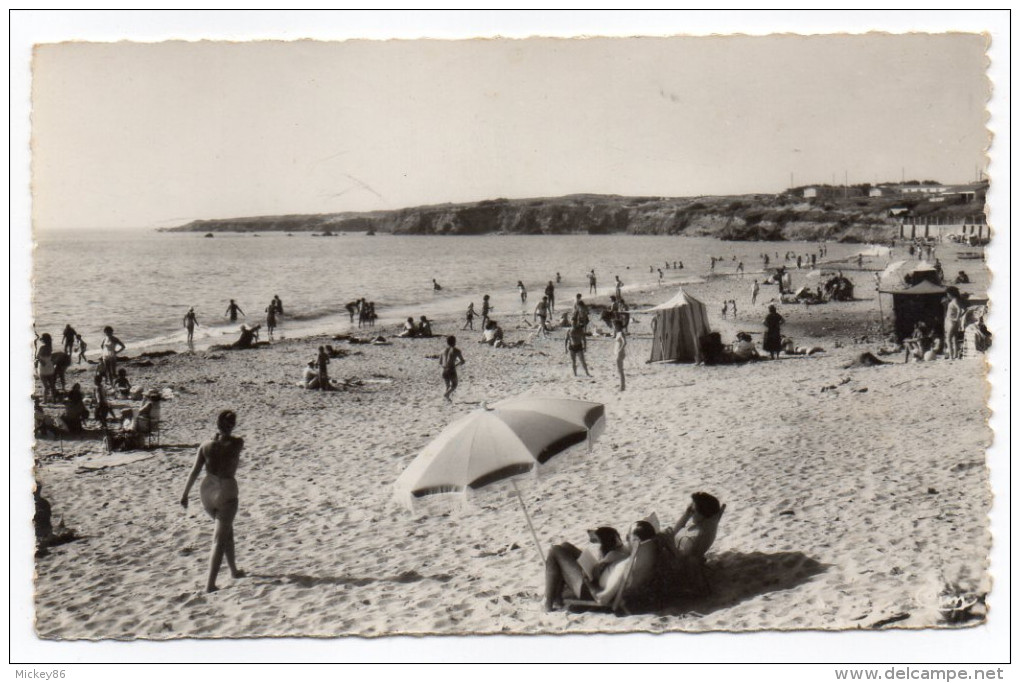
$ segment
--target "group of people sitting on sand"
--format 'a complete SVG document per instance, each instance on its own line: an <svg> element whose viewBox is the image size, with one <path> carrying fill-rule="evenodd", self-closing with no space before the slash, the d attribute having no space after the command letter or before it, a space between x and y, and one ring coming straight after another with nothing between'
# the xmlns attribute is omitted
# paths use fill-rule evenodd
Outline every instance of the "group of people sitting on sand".
<svg viewBox="0 0 1020 683"><path fill-rule="evenodd" d="M944 318L931 318L916 321L910 335L900 339L895 332L891 333L885 344L876 352L880 355L904 354L904 362L936 360L944 354L949 360L963 358L965 348L972 352L985 352L991 345L991 334L985 324L986 307L982 305L971 305L968 297L954 286L947 286L944 302Z"/></svg>
<svg viewBox="0 0 1020 683"><path fill-rule="evenodd" d="M566 608L607 608L632 612L658 609L684 596L700 596L709 592L706 554L716 539L719 522L725 509L714 495L696 491L684 513L673 526L658 528L656 516L634 522L625 541L614 527L603 526L589 531L589 545L583 550L568 542L553 546L545 558L545 609L549 611Z"/></svg>
<svg viewBox="0 0 1020 683"><path fill-rule="evenodd" d="M404 338L429 338L434 336L431 323L425 315L421 315L417 325L412 317L408 317L405 322L401 332L396 336Z"/></svg>

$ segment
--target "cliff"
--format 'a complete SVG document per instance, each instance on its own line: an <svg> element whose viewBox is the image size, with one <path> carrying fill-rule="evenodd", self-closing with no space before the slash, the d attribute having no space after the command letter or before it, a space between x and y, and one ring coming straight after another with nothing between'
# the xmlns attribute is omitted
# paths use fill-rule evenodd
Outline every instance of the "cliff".
<svg viewBox="0 0 1020 683"><path fill-rule="evenodd" d="M899 221L890 217L890 210L904 200L852 197L842 200L806 201L790 193L775 195L751 195L684 198L652 197L626 197L611 195L574 195L557 198L487 200L473 203L433 205L386 211L254 217L195 221L168 231L221 232L252 232L275 231L297 232L379 232L433 235L623 233L642 235L679 235L712 236L727 240L820 240L860 242L884 240L894 235ZM983 196L981 205L938 207L934 211L983 212ZM914 198L906 215L930 215L934 212Z"/></svg>

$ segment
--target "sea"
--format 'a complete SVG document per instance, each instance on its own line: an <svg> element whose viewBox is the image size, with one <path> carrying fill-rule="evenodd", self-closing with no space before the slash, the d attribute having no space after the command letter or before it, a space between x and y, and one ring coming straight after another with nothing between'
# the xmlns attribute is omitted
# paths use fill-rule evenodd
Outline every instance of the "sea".
<svg viewBox="0 0 1020 683"><path fill-rule="evenodd" d="M617 274L624 283L624 291L659 286L658 268L663 268L662 301L671 297L678 285L685 284L697 295L697 284L707 278L732 274L742 260L748 273L761 270L763 252L778 266L787 251L803 255L818 253L818 242L726 242L708 237L611 235L527 235L427 236L351 233L330 237L299 233L217 233L211 239L200 233L176 233L147 230L52 230L35 234L33 269L33 310L36 333L50 332L57 346L64 326L70 324L84 337L91 353L98 353L103 327L109 325L127 346L126 355L148 350L184 349L186 338L181 319L194 306L199 324L195 334L196 348L234 340L240 324L265 323L265 310L276 294L285 306L277 337L298 337L352 331L345 304L362 297L375 302L380 324L395 323L407 318L461 316L471 301L479 311L483 294L490 294L494 318L531 314L549 280L554 282L558 309L579 293L589 298L588 271L595 269L599 295L611 294ZM861 245L829 243L827 261L849 258L863 249ZM230 299L234 299L247 316L232 324L224 315ZM525 285L529 299L522 305L517 288L518 280ZM711 256L723 259L712 269ZM433 278L443 287L434 292Z"/></svg>

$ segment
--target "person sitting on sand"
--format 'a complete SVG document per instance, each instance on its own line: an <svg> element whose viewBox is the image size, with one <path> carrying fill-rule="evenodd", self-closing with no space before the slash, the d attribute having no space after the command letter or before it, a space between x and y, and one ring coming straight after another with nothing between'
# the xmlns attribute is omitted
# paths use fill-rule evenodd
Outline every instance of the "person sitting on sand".
<svg viewBox="0 0 1020 683"><path fill-rule="evenodd" d="M118 371L117 377L114 383L114 388L119 398L124 399L128 398L130 396L131 388L131 383L127 376L126 369L120 368Z"/></svg>
<svg viewBox="0 0 1020 683"><path fill-rule="evenodd" d="M156 390L152 390L146 394L142 405L130 425L130 429L135 435L139 436L151 434L160 420L162 395Z"/></svg>
<svg viewBox="0 0 1020 683"><path fill-rule="evenodd" d="M503 331L495 320L490 319L486 325L482 340L478 343L483 343L497 348L503 346Z"/></svg>
<svg viewBox="0 0 1020 683"><path fill-rule="evenodd" d="M430 322L424 314L420 318L417 331L418 336L423 337L434 337Z"/></svg>
<svg viewBox="0 0 1020 683"><path fill-rule="evenodd" d="M589 600L597 599L600 593L605 593L612 568L628 559L629 555L616 529L607 526L588 531L591 547L583 551L569 542L553 545L547 556L545 566L545 611L553 611L561 607L564 599L570 597Z"/></svg>
<svg viewBox="0 0 1020 683"><path fill-rule="evenodd" d="M738 362L743 362L753 360L760 360L761 357L751 337L751 335L745 332L738 332L736 339L732 345L731 350L733 359Z"/></svg>
<svg viewBox="0 0 1020 683"><path fill-rule="evenodd" d="M957 284L967 284L971 282L967 274L961 269L956 277L954 283Z"/></svg>
<svg viewBox="0 0 1020 683"><path fill-rule="evenodd" d="M927 323L923 321L919 321L915 326L912 336L903 339L903 347L905 354L904 363L909 362L912 358L918 361L925 360L925 354L932 349L934 341L934 335Z"/></svg>
<svg viewBox="0 0 1020 683"><path fill-rule="evenodd" d="M41 438L48 437L62 437L66 431L66 427L61 421L46 414L41 405L37 395L33 395L34 409L34 435Z"/></svg>
<svg viewBox="0 0 1020 683"><path fill-rule="evenodd" d="M434 291L440 291L442 290L442 286L433 278L432 282Z"/></svg>
<svg viewBox="0 0 1020 683"><path fill-rule="evenodd" d="M396 336L404 338L416 337L418 332L412 317L408 317L404 324L401 332Z"/></svg>
<svg viewBox="0 0 1020 683"><path fill-rule="evenodd" d="M84 403L83 395L80 384L75 383L67 395L63 412L61 418L70 433L76 434L83 431L83 422L88 416L88 411Z"/></svg>
<svg viewBox="0 0 1020 683"><path fill-rule="evenodd" d="M302 384L305 389L318 389L318 374L316 370L317 363L317 359L312 359L304 368L302 376Z"/></svg>
<svg viewBox="0 0 1020 683"><path fill-rule="evenodd" d="M225 556L233 579L241 578L245 574L236 566L233 523L238 510L238 487L235 477L244 443L242 439L232 435L238 416L231 410L224 410L219 415L217 421L218 432L213 439L202 444L197 451L196 460L186 484L180 503L186 510L191 489L203 468L207 471L200 488L200 497L205 511L215 520L214 543L210 559L206 592L217 591L216 579Z"/></svg>
<svg viewBox="0 0 1020 683"><path fill-rule="evenodd" d="M262 325L258 324L250 328L243 324L240 326L240 337L232 344L228 348L240 350L252 348L257 342L258 332Z"/></svg>

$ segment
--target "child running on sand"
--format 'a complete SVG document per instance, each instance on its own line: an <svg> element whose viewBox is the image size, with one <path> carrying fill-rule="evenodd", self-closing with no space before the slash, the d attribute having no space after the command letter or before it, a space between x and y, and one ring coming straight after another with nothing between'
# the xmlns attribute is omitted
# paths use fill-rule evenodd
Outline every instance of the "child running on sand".
<svg viewBox="0 0 1020 683"><path fill-rule="evenodd" d="M439 359L439 363L442 369L442 377L444 381L446 389L443 398L449 402L453 402L450 397L456 389L458 385L458 377L456 369L458 365L464 365L465 363L462 353L456 346L456 337L451 335L447 337L447 348L443 350Z"/></svg>
<svg viewBox="0 0 1020 683"><path fill-rule="evenodd" d="M233 410L225 410L219 414L217 422L218 430L216 436L199 447L194 465L187 481L180 503L186 510L191 489L204 466L206 473L200 488L200 496L204 509L216 522L213 547L210 559L206 592L217 591L216 579L225 556L233 579L242 578L245 574L236 567L233 523L238 510L238 488L235 476L239 463L239 457L244 444L243 439L231 435L238 419Z"/></svg>

